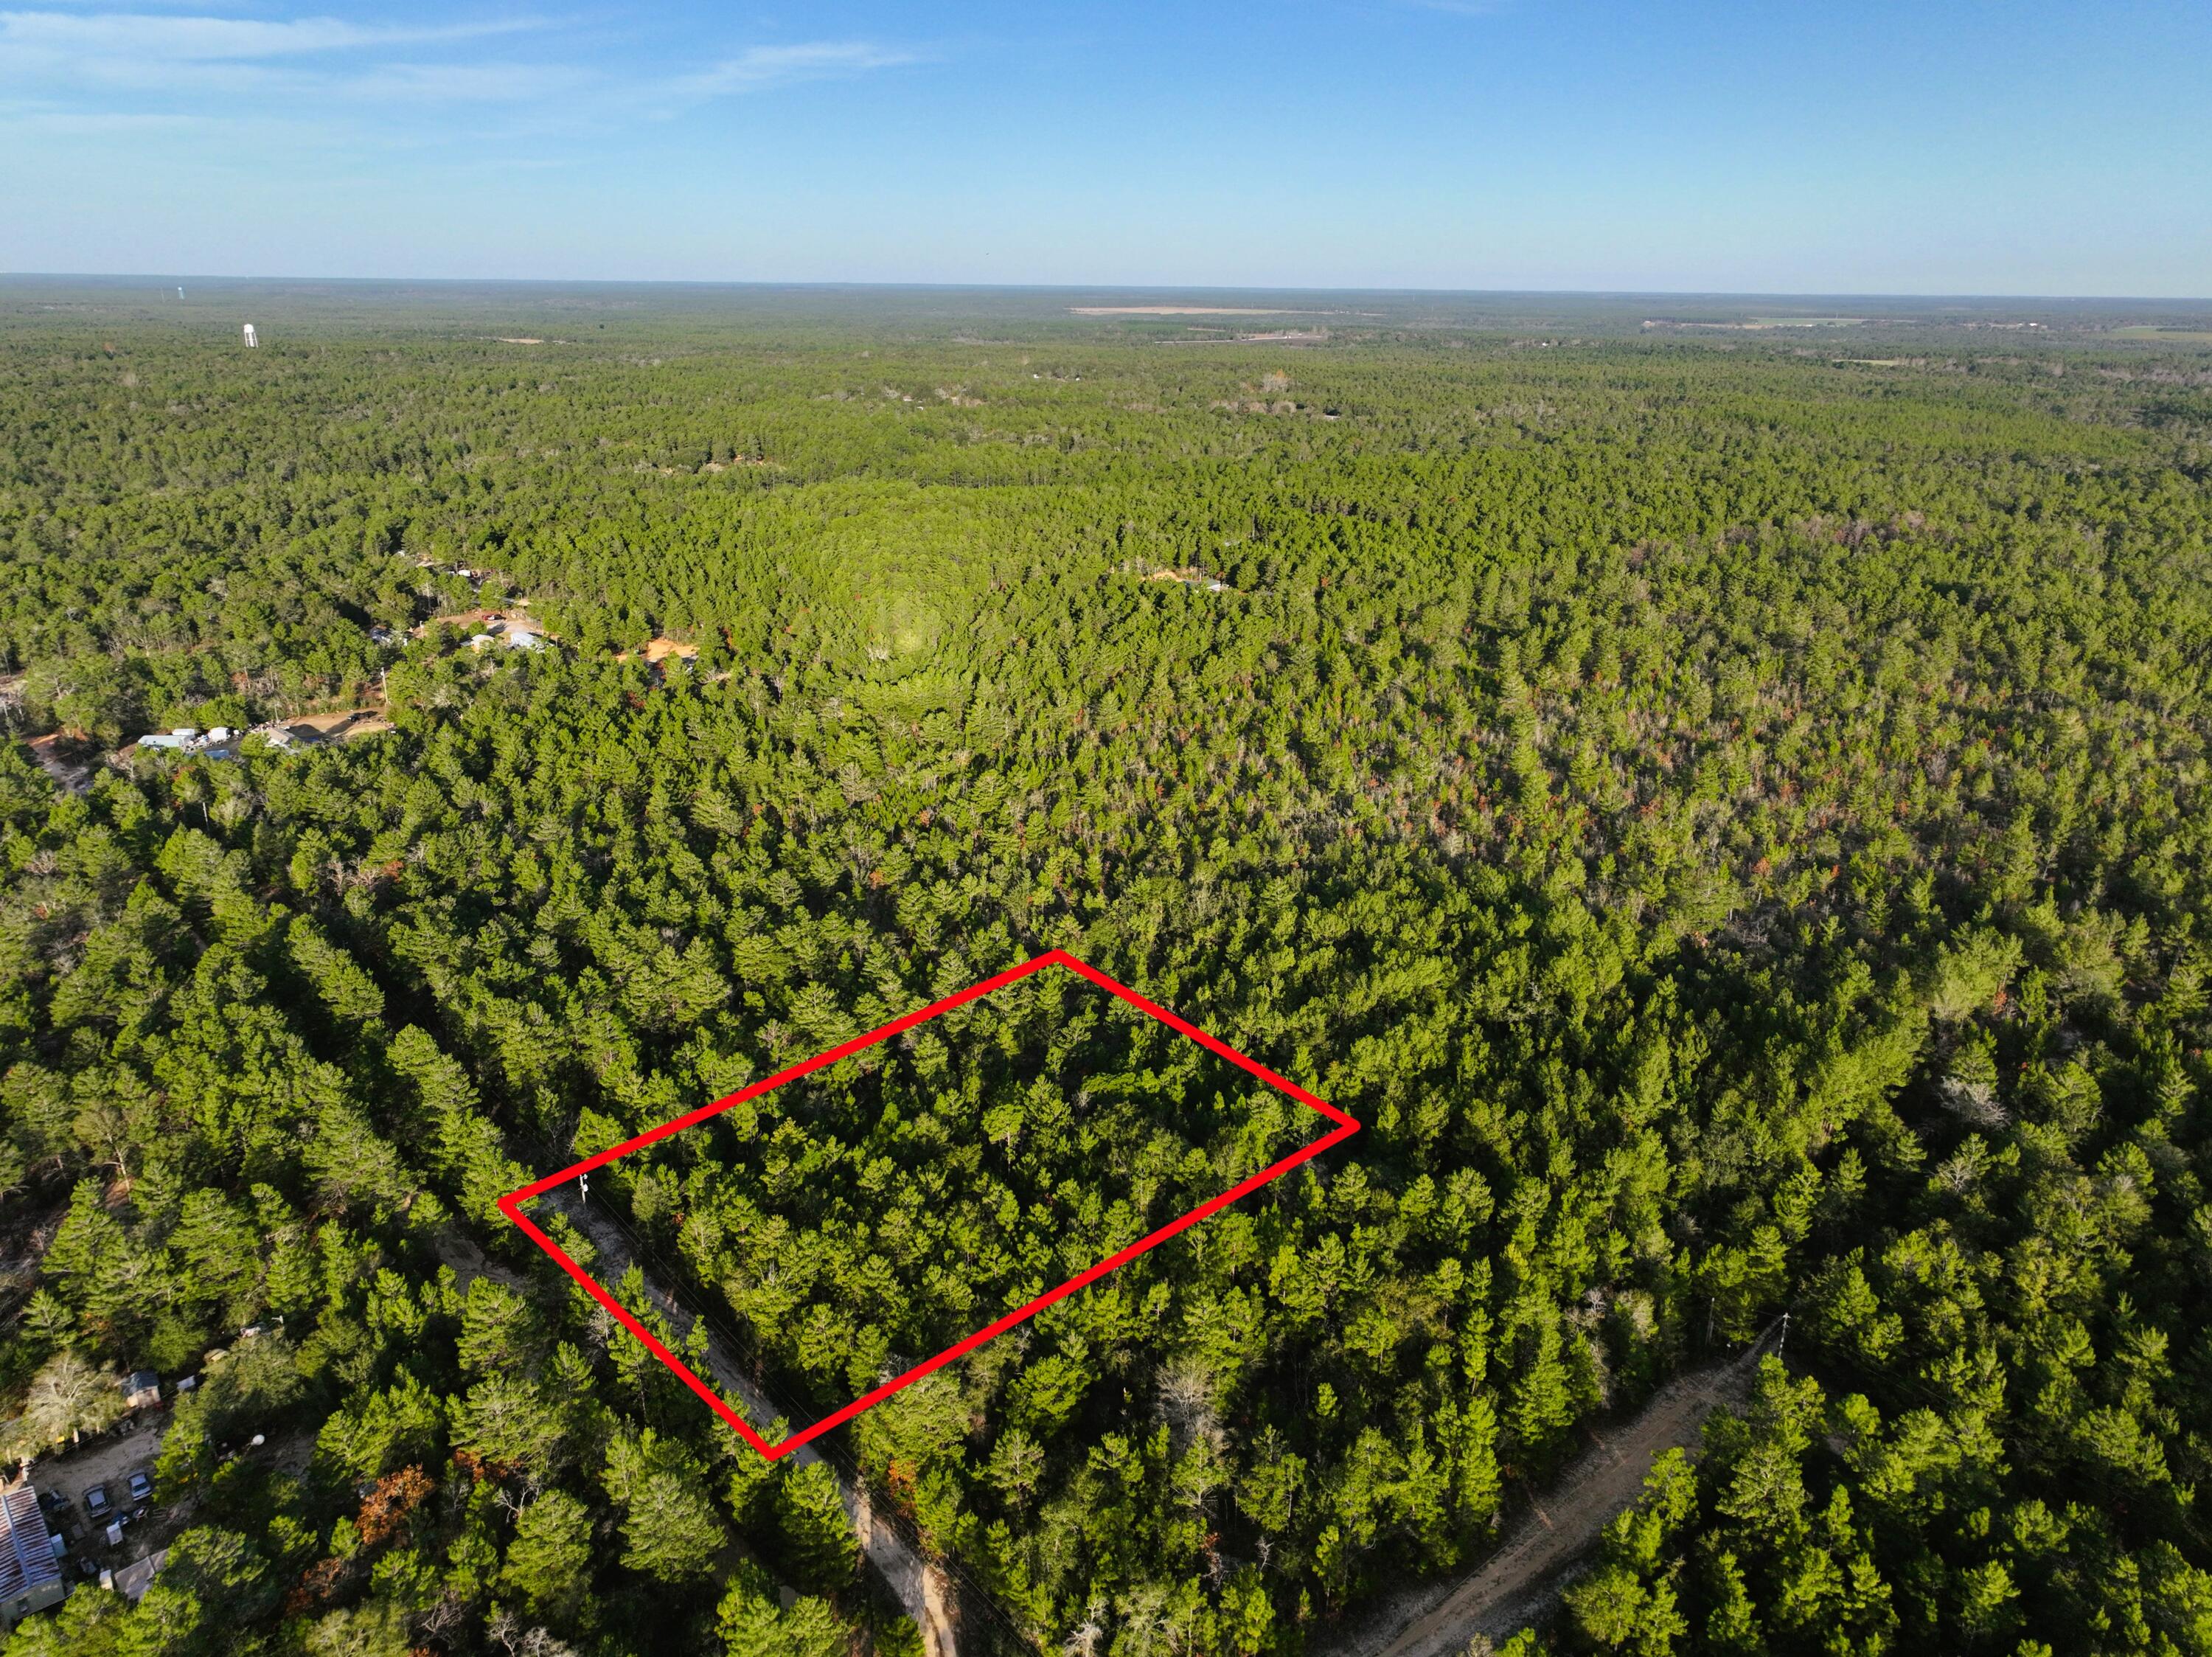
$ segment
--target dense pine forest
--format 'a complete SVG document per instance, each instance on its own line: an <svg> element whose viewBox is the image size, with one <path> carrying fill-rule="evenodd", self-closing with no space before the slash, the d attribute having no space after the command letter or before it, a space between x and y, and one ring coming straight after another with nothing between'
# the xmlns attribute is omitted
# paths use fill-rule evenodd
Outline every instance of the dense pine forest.
<svg viewBox="0 0 2212 1657"><path fill-rule="evenodd" d="M924 1636L861 1554L836 1467L957 1582L963 1652L1330 1654L1401 1594L1475 1569L1586 1444L1674 1379L1765 1344L1747 1398L1667 1458L1514 1654L2212 1654L2212 337L1890 315L1816 333L1601 305L1513 317L1353 300L1320 318L1071 317L1066 299L257 295L259 310L31 289L0 299L0 1416L36 1481L111 1427L131 1371L163 1378L149 1527L167 1555L136 1604L88 1581L5 1644L25 1654L915 1654ZM756 1455L499 1215L500 1194L1049 947L1066 947L1358 1118L1351 1141L837 1430L835 1465ZM1292 1148L1316 1130L1285 1101L1073 982L1036 980L614 1164L591 1187L799 1421L826 1412ZM283 721L361 710L377 718L354 740L285 740ZM259 731L201 752L132 746L176 727ZM678 1348L687 1337L630 1270L623 1298ZM604 1251L546 1205L538 1218L587 1264ZM482 649L491 612L547 644Z"/></svg>

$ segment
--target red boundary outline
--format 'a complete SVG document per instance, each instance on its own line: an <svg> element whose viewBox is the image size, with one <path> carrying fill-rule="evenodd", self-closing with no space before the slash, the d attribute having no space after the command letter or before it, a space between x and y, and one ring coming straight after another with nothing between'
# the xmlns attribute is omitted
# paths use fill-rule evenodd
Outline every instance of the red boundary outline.
<svg viewBox="0 0 2212 1657"><path fill-rule="evenodd" d="M775 1460L1099 1279L1356 1133L1362 1125L1346 1113L1060 948L1055 948L909 1014L500 1197L497 1207L741 1437L769 1460ZM1334 1130L1039 1296L775 1445L769 1445L743 1417L521 1211L521 1205L549 1190L748 1101L1054 965L1061 966L1335 1123Z"/></svg>

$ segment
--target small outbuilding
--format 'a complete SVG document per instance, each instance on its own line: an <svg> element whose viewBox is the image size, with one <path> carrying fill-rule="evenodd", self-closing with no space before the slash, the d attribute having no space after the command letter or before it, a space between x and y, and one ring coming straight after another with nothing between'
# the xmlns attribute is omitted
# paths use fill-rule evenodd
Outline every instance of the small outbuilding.
<svg viewBox="0 0 2212 1657"><path fill-rule="evenodd" d="M143 1598L166 1560L165 1549L122 1567L101 1571L102 1586L136 1603Z"/></svg>

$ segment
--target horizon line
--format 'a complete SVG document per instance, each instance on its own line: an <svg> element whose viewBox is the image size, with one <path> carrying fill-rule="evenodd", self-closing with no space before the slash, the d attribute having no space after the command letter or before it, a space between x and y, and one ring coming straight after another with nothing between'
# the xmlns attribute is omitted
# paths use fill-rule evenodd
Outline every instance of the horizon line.
<svg viewBox="0 0 2212 1657"><path fill-rule="evenodd" d="M891 281L836 278L347 276L194 272L0 271L0 283L57 282L178 283L203 283L570 288L744 289L785 290L981 293L1266 294L1381 295L1407 298L1500 298L1828 300L1879 302L2007 302L2212 305L2212 295L2000 292L1925 292L1804 289L1501 287L1484 288L1246 283Z"/></svg>

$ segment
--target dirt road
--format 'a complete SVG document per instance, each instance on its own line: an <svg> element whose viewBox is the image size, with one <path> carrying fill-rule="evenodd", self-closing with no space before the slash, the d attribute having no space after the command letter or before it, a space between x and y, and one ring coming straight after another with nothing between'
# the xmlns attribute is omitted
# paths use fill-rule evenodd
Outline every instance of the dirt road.
<svg viewBox="0 0 2212 1657"><path fill-rule="evenodd" d="M1747 1397L1764 1340L1729 1363L1686 1374L1661 1391L1638 1416L1596 1441L1564 1477L1536 1501L1503 1546L1468 1577L1401 1597L1335 1647L1333 1657L1461 1657L1475 1636L1504 1637L1541 1615L1560 1587L1559 1574L1595 1542L1607 1522L1637 1499L1652 1462L1668 1448L1696 1448L1705 1418L1721 1406L1739 1404Z"/></svg>
<svg viewBox="0 0 2212 1657"><path fill-rule="evenodd" d="M910 1544L896 1526L876 1520L865 1486L849 1479L832 1463L844 1504L863 1550L901 1606L921 1632L926 1657L957 1657L951 1592L941 1571ZM599 1252L593 1274L611 1290L634 1261L629 1239L603 1210L579 1202L565 1187L538 1198L570 1219ZM709 1325L708 1331L708 1377L726 1395L740 1399L751 1420L764 1424L778 1414L773 1404L745 1374ZM665 1288L647 1277L647 1292L681 1337L688 1334L694 1319ZM792 1453L792 1460L802 1466L822 1459L810 1445Z"/></svg>

